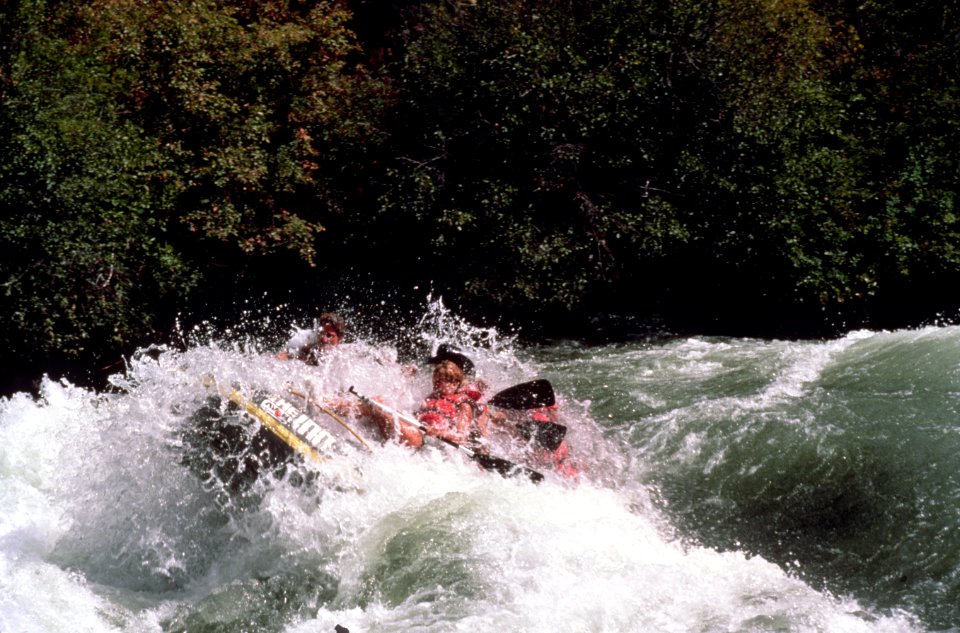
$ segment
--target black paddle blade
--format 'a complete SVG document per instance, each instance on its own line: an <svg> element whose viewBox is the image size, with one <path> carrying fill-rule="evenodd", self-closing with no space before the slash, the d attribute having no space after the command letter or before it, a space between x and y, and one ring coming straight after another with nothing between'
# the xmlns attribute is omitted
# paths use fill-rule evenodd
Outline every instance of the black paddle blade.
<svg viewBox="0 0 960 633"><path fill-rule="evenodd" d="M556 403L554 391L550 382L545 379L539 379L532 381L518 384L498 392L490 398L489 404L504 409L527 409L552 406Z"/></svg>
<svg viewBox="0 0 960 633"><path fill-rule="evenodd" d="M479 453L475 453L471 457L485 469L495 471L505 477L508 477L522 474L526 476L534 483L538 483L544 479L543 474L529 468L518 465L505 459Z"/></svg>
<svg viewBox="0 0 960 633"><path fill-rule="evenodd" d="M520 434L524 439L529 440L532 438L541 446L548 450L553 451L559 447L563 440L567 431L567 427L563 425L551 422L545 422L530 420L526 420L518 423L517 428Z"/></svg>

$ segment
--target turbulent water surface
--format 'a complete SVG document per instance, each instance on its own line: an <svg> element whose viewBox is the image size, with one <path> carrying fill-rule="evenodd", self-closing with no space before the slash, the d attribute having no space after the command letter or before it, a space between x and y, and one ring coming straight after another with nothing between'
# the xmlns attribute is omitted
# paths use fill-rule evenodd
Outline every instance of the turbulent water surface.
<svg viewBox="0 0 960 633"><path fill-rule="evenodd" d="M421 334L429 346L446 339L468 350L492 392L541 376L554 384L572 452L584 471L578 482L541 467L547 478L538 484L481 470L461 451L434 444L419 452L376 441L361 419L347 418L373 450L366 449L329 417L319 416L341 440L337 458L330 462L259 463L239 450L257 430L223 402L205 376L246 391L295 389L301 393L345 397L350 386L410 411L429 387L425 368L411 376L392 345L357 338L333 351L317 368L276 360L261 341L198 340L184 349L137 354L103 394L48 380L37 398L24 392L0 400L0 629L5 633L110 631L153 632L361 632L894 631L960 630L960 327L940 327L894 332L855 332L837 340L797 342L706 338L665 339L592 347L570 342L526 349L505 338L450 321Z"/></svg>

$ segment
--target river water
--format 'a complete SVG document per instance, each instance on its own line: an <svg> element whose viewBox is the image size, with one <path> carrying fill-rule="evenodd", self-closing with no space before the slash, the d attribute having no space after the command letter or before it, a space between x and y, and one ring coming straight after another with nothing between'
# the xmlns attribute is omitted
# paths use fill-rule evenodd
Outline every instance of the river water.
<svg viewBox="0 0 960 633"><path fill-rule="evenodd" d="M542 468L547 479L538 484L481 470L461 451L433 444L417 453L396 444L378 444L360 419L345 420L368 441L369 451L328 417L320 417L342 441L336 458L326 463L298 462L258 474L211 459L217 439L195 432L209 419L247 429L216 396L203 376L249 391L286 389L345 398L349 386L411 411L430 384L426 367L412 375L391 344L359 337L337 348L316 368L273 358L274 340L194 334L186 346L137 354L100 394L62 381L44 380L39 395L20 393L0 400L0 629L3 633L92 632L335 632L547 632L716 631L868 632L960 630L960 328L948 326L889 332L853 332L833 340L788 341L706 337L656 338L593 347L571 341L528 347L492 330L479 330L446 315L418 333L430 347L443 340L461 345L493 392L537 377L551 380L581 477L575 481Z"/></svg>

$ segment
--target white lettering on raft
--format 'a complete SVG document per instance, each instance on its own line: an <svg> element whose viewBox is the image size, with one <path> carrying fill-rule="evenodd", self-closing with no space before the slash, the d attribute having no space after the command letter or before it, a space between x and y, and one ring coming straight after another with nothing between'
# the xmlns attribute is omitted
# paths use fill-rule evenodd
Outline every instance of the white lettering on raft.
<svg viewBox="0 0 960 633"><path fill-rule="evenodd" d="M303 413L291 403L278 396L269 396L261 402L259 406L285 427L292 431L300 438L319 450L325 451L337 440L307 415Z"/></svg>

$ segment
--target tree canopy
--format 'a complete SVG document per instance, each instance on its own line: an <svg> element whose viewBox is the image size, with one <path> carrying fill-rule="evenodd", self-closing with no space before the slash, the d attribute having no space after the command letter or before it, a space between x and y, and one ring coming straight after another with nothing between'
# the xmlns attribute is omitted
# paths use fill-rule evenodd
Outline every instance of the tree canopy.
<svg viewBox="0 0 960 633"><path fill-rule="evenodd" d="M888 0L851 3L829 0L640 2L636 0L284 1L0 0L0 268L2 344L9 361L104 363L165 332L184 308L214 312L242 287L264 282L264 271L281 267L291 286L353 271L396 282L429 283L472 314L516 314L545 322L598 312L661 315L686 326L775 334L774 323L807 333L861 325L907 325L956 311L960 232L955 204L960 154L957 71L960 30L953 6L924 1L907 6Z"/></svg>

